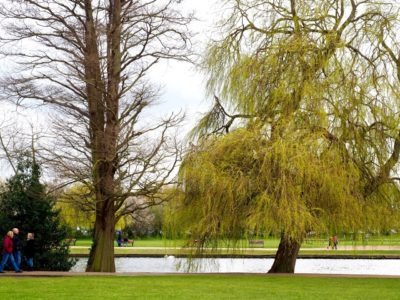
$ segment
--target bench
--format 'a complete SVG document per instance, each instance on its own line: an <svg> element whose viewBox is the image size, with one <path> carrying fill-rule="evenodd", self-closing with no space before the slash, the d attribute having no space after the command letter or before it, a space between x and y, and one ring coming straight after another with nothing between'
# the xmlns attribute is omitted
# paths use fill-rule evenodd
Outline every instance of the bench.
<svg viewBox="0 0 400 300"><path fill-rule="evenodd" d="M66 243L66 244L75 246L76 242L76 239L74 238L68 238L63 241Z"/></svg>
<svg viewBox="0 0 400 300"><path fill-rule="evenodd" d="M134 240L128 239L124 239L121 241L121 245L124 246L128 246L129 243L133 248L134 242Z"/></svg>
<svg viewBox="0 0 400 300"><path fill-rule="evenodd" d="M249 240L249 247L256 247L254 246L260 247L264 247L264 240Z"/></svg>

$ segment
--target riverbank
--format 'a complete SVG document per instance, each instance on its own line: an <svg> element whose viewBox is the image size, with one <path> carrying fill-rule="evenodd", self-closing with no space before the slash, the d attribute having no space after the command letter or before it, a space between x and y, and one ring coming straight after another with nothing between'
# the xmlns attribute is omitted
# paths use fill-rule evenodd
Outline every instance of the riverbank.
<svg viewBox="0 0 400 300"><path fill-rule="evenodd" d="M339 258L344 259L400 259L400 246L344 246L336 250L321 248L301 248L298 258L318 258L335 259ZM189 248L165 247L115 247L115 257L163 257L167 256L184 257L198 257L201 255L196 255L195 249ZM276 252L276 248L253 248L231 249L227 248L213 249L206 248L200 257L219 258L273 258ZM88 257L90 248L87 246L70 246L70 257Z"/></svg>

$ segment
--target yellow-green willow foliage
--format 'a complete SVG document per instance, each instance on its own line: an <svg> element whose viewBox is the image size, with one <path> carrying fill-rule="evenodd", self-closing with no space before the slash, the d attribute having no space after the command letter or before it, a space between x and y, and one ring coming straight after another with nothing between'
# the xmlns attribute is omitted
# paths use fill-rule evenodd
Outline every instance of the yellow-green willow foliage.
<svg viewBox="0 0 400 300"><path fill-rule="evenodd" d="M62 220L64 224L72 228L80 227L88 229L92 228L94 220L95 214L93 207L89 205L87 199L92 199L89 189L85 186L81 185L74 185L65 191L57 200L56 207L60 209L60 215Z"/></svg>
<svg viewBox="0 0 400 300"><path fill-rule="evenodd" d="M185 158L180 175L185 196L175 201L175 218L179 220L181 230L190 232L193 238L213 242L224 240L228 241L243 238L249 232L264 234L273 231L284 230L287 237L301 240L306 232L314 230L321 232L329 229L338 230L353 230L361 227L365 210L358 170L351 161L343 161L340 149L329 143L320 132L310 133L306 131L286 131L284 139L271 140L264 134L262 129L253 128L236 130L224 136L207 139Z"/></svg>
<svg viewBox="0 0 400 300"><path fill-rule="evenodd" d="M229 49L219 44L212 46L209 50L206 62L206 67L209 72L208 90L212 93L217 92L230 105L236 110L241 112L274 119L284 113L289 113L299 108L305 94L315 96L319 95L327 78L321 75L322 68L324 67L327 54L321 55L321 51L313 41L304 36L295 36L281 42L272 48L256 54L244 53L228 69L223 71L214 67L222 61L229 63Z"/></svg>
<svg viewBox="0 0 400 300"><path fill-rule="evenodd" d="M225 18L220 22L221 36L210 42L204 64L207 76L207 88L209 93L218 95L222 106L233 116L247 116L240 122L230 123L231 128L245 128L255 121L270 129L270 140L286 139L288 135L278 132L289 123L295 124L290 129L307 131L311 137L315 131L322 132L327 140L341 149L342 158L353 161L360 173L364 197L386 206L387 211L392 210L393 193L387 191L399 190L393 178L397 172L396 165L400 148L399 87L393 83L395 72L382 49L396 43L393 33L397 28L394 23L399 17L394 5L371 0L361 1L319 0L290 1L286 0L225 0ZM226 124L233 120L221 109L212 109L199 123L193 132L193 137L202 137L215 133L226 133ZM388 38L382 46L383 28Z"/></svg>
<svg viewBox="0 0 400 300"><path fill-rule="evenodd" d="M308 231L327 232L331 234L340 230L377 230L397 226L396 217L399 213L399 188L393 177L400 154L399 90L393 82L393 64L400 65L396 55L388 53L394 64L387 63L388 54L382 51L390 47L382 41L384 31L390 31L394 20L399 19L393 5L372 0L361 1L345 0L225 0L224 16L220 22L221 34L210 42L204 61L209 95L215 95L215 105L201 120L191 136L198 139L197 144L186 157L181 169L182 190L185 196L176 204L177 216L196 239L207 241L238 239L248 232L258 233L281 232L281 239L271 272L294 272L295 262L302 240ZM392 34L386 32L391 46L397 43Z"/></svg>
<svg viewBox="0 0 400 300"><path fill-rule="evenodd" d="M86 186L78 184L75 184L65 191L57 200L56 207L60 209L60 215L63 223L72 228L80 227L88 229L92 229L95 218L94 198L90 189ZM132 223L131 217L127 216L119 218L114 227L118 229L124 228Z"/></svg>

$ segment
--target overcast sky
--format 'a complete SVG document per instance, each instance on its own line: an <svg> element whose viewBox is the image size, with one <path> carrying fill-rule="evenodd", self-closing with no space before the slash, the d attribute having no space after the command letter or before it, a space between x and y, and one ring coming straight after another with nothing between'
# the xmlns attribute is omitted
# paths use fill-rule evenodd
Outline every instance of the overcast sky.
<svg viewBox="0 0 400 300"><path fill-rule="evenodd" d="M187 132L195 123L196 119L210 107L211 103L205 96L203 77L194 66L186 63L170 61L159 64L151 71L151 77L154 82L162 86L162 93L159 100L159 104L152 109L155 114L162 115L169 112L182 110L187 114L185 129ZM199 20L192 23L192 29L196 34L195 40L197 45L195 50L201 55L204 45L210 37L210 33L216 20L218 5L221 1L215 0L185 0L182 5L185 11L194 11L196 18Z"/></svg>

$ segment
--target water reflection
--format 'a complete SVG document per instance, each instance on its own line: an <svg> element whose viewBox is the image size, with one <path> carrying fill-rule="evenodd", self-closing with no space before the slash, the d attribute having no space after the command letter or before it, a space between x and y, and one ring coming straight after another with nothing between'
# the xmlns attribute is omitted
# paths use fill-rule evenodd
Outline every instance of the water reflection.
<svg viewBox="0 0 400 300"><path fill-rule="evenodd" d="M242 273L265 273L272 265L273 259L237 259L239 258L231 259L227 258L195 260L189 271L188 264L186 259L171 256L163 258L116 258L116 272L139 272L162 273L182 273L186 272L201 273ZM386 259L382 260L360 259L298 259L295 272L300 273L340 274L360 274L383 275L400 275L400 260L390 260ZM87 258L80 258L71 271L78 272L84 272L87 261Z"/></svg>

